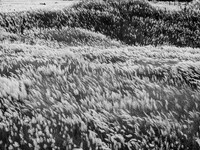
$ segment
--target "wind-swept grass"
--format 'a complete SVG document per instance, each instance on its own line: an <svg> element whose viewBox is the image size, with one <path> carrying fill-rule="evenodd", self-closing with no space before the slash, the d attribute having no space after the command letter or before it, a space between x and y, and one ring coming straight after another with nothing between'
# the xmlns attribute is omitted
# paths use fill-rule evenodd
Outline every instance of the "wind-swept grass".
<svg viewBox="0 0 200 150"><path fill-rule="evenodd" d="M0 25L2 26L0 38L0 149L42 149L46 150L50 149L71 150L78 148L85 150L144 150L148 149L161 150L187 150L195 150L200 149L200 133L199 129L200 123L200 93L200 53L199 48L166 46L129 46L124 44L137 44L141 45L152 44L169 44L198 47L198 14L186 12L167 12L160 10L156 10L146 2L126 0L120 3L115 1L95 1L83 1L69 9L53 11L45 11L19 12L18 14L0 13ZM193 43L189 43L189 38L196 39ZM196 25L191 28L190 23ZM169 30L174 33L169 35ZM191 22L192 18L197 20ZM184 36L180 34L183 30ZM174 43L170 42L175 39Z"/></svg>
<svg viewBox="0 0 200 150"><path fill-rule="evenodd" d="M1 134L2 148L16 147L30 149L37 148L50 149L48 148L72 149L75 147L86 149L147 149L151 148L158 149L198 149L199 131L198 132L199 120L199 68L197 60L193 63L185 62L181 63L175 62L163 65L163 60L157 56L157 64L154 65L154 59L149 59L146 63L144 57L148 57L148 51L155 52L156 56L162 55L161 48L147 47L135 47L101 50L97 48L87 47L73 47L65 49L54 49L34 46L2 44L2 51L5 57L1 57L1 70L8 69L10 74L1 71L1 93L1 111L2 115ZM167 47L162 48L171 51L190 53L198 53L198 51L187 48L179 49Z"/></svg>
<svg viewBox="0 0 200 150"><path fill-rule="evenodd" d="M92 0L94 1L83 1L65 9L52 11L46 10L29 11L25 11L14 13L0 13L0 26L4 28L10 32L23 34L26 29L30 30L35 28L44 29L51 29L53 28L60 29L64 27L76 27L85 29L90 30L101 33L109 37L130 45L163 45L163 44L179 46L199 47L199 39L200 35L199 30L199 25L200 21L199 12L192 9L181 10L175 11L169 11L158 9L152 6L148 2L142 1L132 0L114 1L110 0L106 1L101 0L99 1Z"/></svg>

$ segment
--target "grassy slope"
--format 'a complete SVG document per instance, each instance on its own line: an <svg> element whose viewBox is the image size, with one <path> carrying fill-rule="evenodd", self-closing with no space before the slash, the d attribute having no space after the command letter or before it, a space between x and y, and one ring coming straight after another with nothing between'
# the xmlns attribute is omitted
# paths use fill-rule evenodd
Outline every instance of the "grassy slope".
<svg viewBox="0 0 200 150"><path fill-rule="evenodd" d="M0 149L12 149L16 148L27 149L48 149L52 148L59 149L73 149L73 147L81 147L85 150L90 148L109 149L119 149L123 150L130 149L187 149L196 150L198 149L200 117L199 86L200 70L199 66L200 62L200 50L187 47L185 48L180 48L169 46L162 46L156 47L152 46L138 47L122 45L119 41L115 41L99 33L95 33L81 28L66 28L60 31L53 30L55 29L38 31L36 28L34 33L26 31L24 36L17 34L12 34L5 32L0 37L1 41L0 46L0 100L0 117L1 121L0 126Z"/></svg>
<svg viewBox="0 0 200 150"><path fill-rule="evenodd" d="M43 29L45 28L52 29L52 28L61 29L66 26L82 28L93 31L98 32L110 37L110 38L119 40L126 44L133 45L161 45L165 44L186 47L184 46L193 47L200 47L200 31L200 14L192 9L181 10L177 11L160 10L155 8L148 3L141 1L124 0L119 2L110 0L106 1L101 0L97 1L88 1L86 0L75 5L70 8L66 8L61 10L52 10L50 11L46 10L21 12L5 13L0 13L0 26L6 29L6 31L12 32L18 34L24 34L25 29L31 30L36 28Z"/></svg>

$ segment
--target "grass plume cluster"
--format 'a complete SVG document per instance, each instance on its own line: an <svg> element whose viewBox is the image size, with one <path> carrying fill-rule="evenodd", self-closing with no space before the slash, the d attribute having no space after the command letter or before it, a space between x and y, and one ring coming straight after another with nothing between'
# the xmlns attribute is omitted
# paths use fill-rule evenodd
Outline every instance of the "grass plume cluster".
<svg viewBox="0 0 200 150"><path fill-rule="evenodd" d="M75 47L55 50L37 46L31 46L12 44L1 44L2 52L0 77L1 83L1 127L0 129L1 135L0 139L2 148L9 148L32 149L36 148L47 149L51 148L58 149L72 149L75 147L81 147L85 149L148 149L152 148L157 149L198 149L199 131L199 78L200 74L199 67L199 51L194 49L187 48L179 49L172 47L163 47L163 49L152 47L128 47L111 49L111 48L100 50L97 48L87 47L83 48L79 47ZM190 55L191 61L188 58L186 54Z"/></svg>

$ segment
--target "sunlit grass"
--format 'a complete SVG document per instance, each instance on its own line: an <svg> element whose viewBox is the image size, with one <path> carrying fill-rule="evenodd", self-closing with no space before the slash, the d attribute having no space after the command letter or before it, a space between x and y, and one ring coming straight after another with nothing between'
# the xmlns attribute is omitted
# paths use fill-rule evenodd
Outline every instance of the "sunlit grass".
<svg viewBox="0 0 200 150"><path fill-rule="evenodd" d="M17 32L11 33L2 28L0 36L0 149L23 149L27 150L42 149L46 150L50 149L87 150L144 150L148 149L161 150L167 150L171 149L175 150L196 150L200 149L199 141L200 111L199 91L200 85L200 48L166 46L168 45L156 46L137 46L125 45L123 41L118 41L98 32L95 32L94 28L90 30L77 27L50 28L42 24L42 28L38 28L34 27L29 30L25 29L22 34ZM105 1L101 1L101 5L97 5L97 1L89 2L85 4L81 3L73 8L96 6L93 9L108 9ZM48 15L57 14L55 12L49 13L45 11Z"/></svg>

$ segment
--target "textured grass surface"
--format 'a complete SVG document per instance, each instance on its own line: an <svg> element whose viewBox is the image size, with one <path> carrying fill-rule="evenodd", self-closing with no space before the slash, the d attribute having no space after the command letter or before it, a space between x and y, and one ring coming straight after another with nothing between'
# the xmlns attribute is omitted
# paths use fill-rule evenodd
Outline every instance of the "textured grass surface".
<svg viewBox="0 0 200 150"><path fill-rule="evenodd" d="M65 27L73 27L81 28L101 33L113 39L117 39L124 43L131 45L170 45L185 47L200 47L199 37L200 37L199 26L200 22L199 18L200 14L192 9L174 11L170 11L161 9L157 9L144 1L124 0L119 2L117 1L102 1L84 1L69 7L59 10L37 10L7 13L0 13L0 26L10 32L18 34L24 34L25 30L32 30L36 28L41 30L46 29L57 29L59 30Z"/></svg>
<svg viewBox="0 0 200 150"><path fill-rule="evenodd" d="M75 28L67 27L60 29L50 29L45 27L40 29L24 30L24 34L6 32L4 28L1 29L0 42L0 149L14 149L27 150L42 149L46 150L50 149L71 150L78 148L85 150L127 150L131 149L136 150L154 150L167 150L171 149L176 150L196 150L200 149L200 133L199 129L200 125L200 96L199 92L200 84L200 49L187 47L182 48L173 46L131 46L125 45L120 41L112 40L108 37L100 33L80 28Z"/></svg>
<svg viewBox="0 0 200 150"><path fill-rule="evenodd" d="M36 44L30 45L17 42L11 43L3 41L5 43L0 45L1 51L0 56L1 66L0 76L1 84L0 88L1 106L1 134L0 138L1 144L1 148L12 148L29 149L40 148L47 149L51 148L60 149L72 149L75 147L86 149L147 149L151 148L158 149L198 149L199 131L199 87L200 69L199 67L200 53L199 49L169 47L170 46L155 47L151 46L145 47L131 47L123 46L114 48L112 44L110 48L94 47L85 45L65 48L61 47L53 48Z"/></svg>

